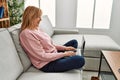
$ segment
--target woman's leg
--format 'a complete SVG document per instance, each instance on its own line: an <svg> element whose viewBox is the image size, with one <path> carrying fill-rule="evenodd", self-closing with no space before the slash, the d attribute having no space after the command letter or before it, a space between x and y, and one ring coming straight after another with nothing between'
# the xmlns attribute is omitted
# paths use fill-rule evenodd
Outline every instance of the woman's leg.
<svg viewBox="0 0 120 80"><path fill-rule="evenodd" d="M39 69L45 72L62 72L70 70L75 69L81 68L85 63L85 61L83 57L81 56L76 56L78 55L75 56L64 58L59 59L49 63L50 64L45 65L42 69Z"/></svg>
<svg viewBox="0 0 120 80"><path fill-rule="evenodd" d="M78 44L77 40L73 39L74 40L71 40L64 44L64 46L71 46L75 48L79 47L78 46Z"/></svg>

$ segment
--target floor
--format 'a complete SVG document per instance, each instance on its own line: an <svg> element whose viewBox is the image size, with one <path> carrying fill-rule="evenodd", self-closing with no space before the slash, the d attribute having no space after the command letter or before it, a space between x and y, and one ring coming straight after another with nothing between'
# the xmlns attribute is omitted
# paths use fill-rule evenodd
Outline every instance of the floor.
<svg viewBox="0 0 120 80"><path fill-rule="evenodd" d="M97 78L98 72L88 71L83 71L83 80L91 80L91 76L96 76Z"/></svg>

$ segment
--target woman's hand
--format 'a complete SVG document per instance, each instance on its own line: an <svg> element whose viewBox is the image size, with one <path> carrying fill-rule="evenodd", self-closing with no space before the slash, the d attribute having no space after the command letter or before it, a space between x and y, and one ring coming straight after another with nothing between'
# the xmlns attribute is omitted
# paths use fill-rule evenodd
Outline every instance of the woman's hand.
<svg viewBox="0 0 120 80"><path fill-rule="evenodd" d="M64 53L66 58L67 57L76 55L76 53L72 51L66 51Z"/></svg>
<svg viewBox="0 0 120 80"><path fill-rule="evenodd" d="M70 46L66 47L65 48L66 51L73 50L73 51L76 50L74 47Z"/></svg>

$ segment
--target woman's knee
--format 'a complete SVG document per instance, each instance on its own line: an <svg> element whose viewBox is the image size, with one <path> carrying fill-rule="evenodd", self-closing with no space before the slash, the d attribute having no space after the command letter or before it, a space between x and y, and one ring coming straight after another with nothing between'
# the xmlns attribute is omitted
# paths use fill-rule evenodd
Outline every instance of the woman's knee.
<svg viewBox="0 0 120 80"><path fill-rule="evenodd" d="M71 40L76 44L78 44L78 41L75 39Z"/></svg>
<svg viewBox="0 0 120 80"><path fill-rule="evenodd" d="M74 45L75 48L79 47L78 46L78 41L75 39L72 40L72 41Z"/></svg>
<svg viewBox="0 0 120 80"><path fill-rule="evenodd" d="M76 56L78 55L74 56L73 55L73 60L75 64L76 64L78 68L81 68L83 65L84 67L85 61L84 57L80 56Z"/></svg>

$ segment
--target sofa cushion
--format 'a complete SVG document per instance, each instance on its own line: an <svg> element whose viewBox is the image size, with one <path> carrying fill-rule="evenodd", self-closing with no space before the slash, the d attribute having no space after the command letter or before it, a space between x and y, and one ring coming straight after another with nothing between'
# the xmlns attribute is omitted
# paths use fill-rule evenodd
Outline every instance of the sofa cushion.
<svg viewBox="0 0 120 80"><path fill-rule="evenodd" d="M59 73L52 73L38 72L27 72L22 74L18 80L82 80L82 76L81 72L83 71L77 70L71 70L71 71Z"/></svg>
<svg viewBox="0 0 120 80"><path fill-rule="evenodd" d="M8 31L6 30L8 29L0 29L0 80L16 80L18 76L22 73L23 69L23 68L18 55L16 49L14 45L11 37Z"/></svg>
<svg viewBox="0 0 120 80"><path fill-rule="evenodd" d="M85 60L86 62L84 66L84 70L89 70L98 71L99 70L100 58L97 58L93 57L95 58L86 57ZM102 61L101 70L104 71L111 71L104 58Z"/></svg>
<svg viewBox="0 0 120 80"><path fill-rule="evenodd" d="M101 52L101 50L85 50L84 55L84 57L88 57L95 58L100 58Z"/></svg>
<svg viewBox="0 0 120 80"><path fill-rule="evenodd" d="M42 16L42 19L39 25L40 28L50 36L52 36L54 32L53 27L47 15L43 15L45 16Z"/></svg>
<svg viewBox="0 0 120 80"><path fill-rule="evenodd" d="M85 40L86 42L85 49L88 50L120 50L120 46L113 40L111 40L113 39L108 36L104 35L84 35Z"/></svg>
<svg viewBox="0 0 120 80"><path fill-rule="evenodd" d="M24 51L20 44L19 39L19 35L20 29L18 28L19 29L14 29L14 30L10 32L14 42L19 55L22 63L23 65L24 71L25 71L30 67L31 63L31 62L27 55ZM12 28L12 27L11 26L11 28Z"/></svg>
<svg viewBox="0 0 120 80"><path fill-rule="evenodd" d="M73 39L76 39L78 42L78 47L81 48L83 44L83 36L78 34L61 34L59 35L53 35L52 38L54 44L59 45L63 45L67 42Z"/></svg>

